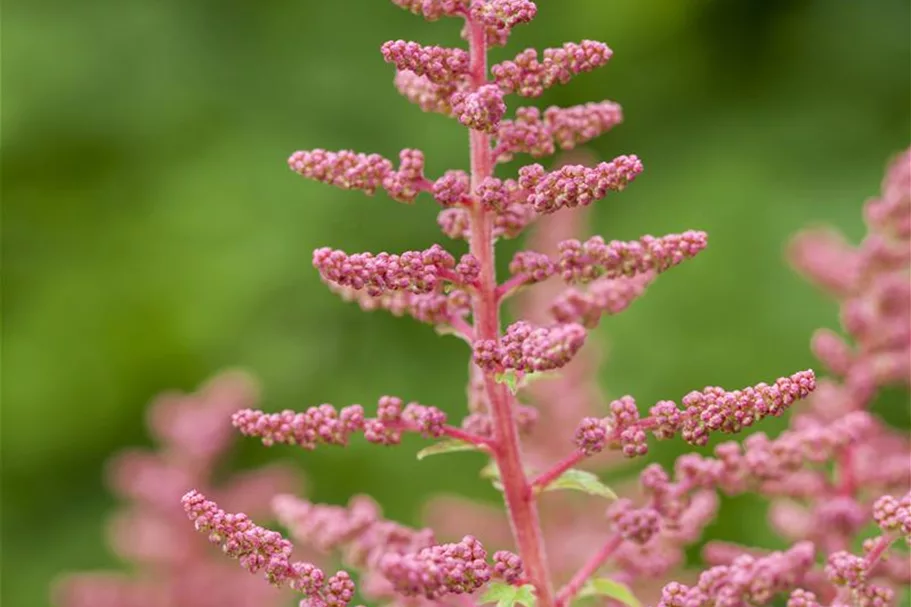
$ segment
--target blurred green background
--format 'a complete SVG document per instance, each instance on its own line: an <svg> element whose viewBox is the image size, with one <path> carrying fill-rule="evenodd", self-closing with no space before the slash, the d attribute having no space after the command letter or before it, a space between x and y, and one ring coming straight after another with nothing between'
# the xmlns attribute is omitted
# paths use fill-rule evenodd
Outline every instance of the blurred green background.
<svg viewBox="0 0 911 607"><path fill-rule="evenodd" d="M422 113L399 97L377 49L384 40L400 38L443 44L458 42L457 22L426 23L384 1L34 0L10 0L4 4L2 150L4 296L3 469L3 598L6 605L45 605L48 581L59 571L115 565L103 544L103 520L115 505L101 484L104 459L123 446L148 443L141 412L151 396L167 388L191 389L221 368L238 365L254 372L264 385L267 409L300 408L322 402L366 402L388 392L458 411L463 404L466 348L406 319L360 312L326 292L310 264L311 249L328 244L351 251L421 249L439 240L429 199L411 207L306 181L288 171L284 159L297 148L347 148L395 157L401 146L425 149L430 176L467 165L467 137L452 120ZM630 392L648 403L712 383L739 387L813 365L807 341L815 326L837 326L836 306L788 270L781 254L789 234L815 221L835 224L856 240L863 232L859 205L877 192L886 160L909 143L910 4L903 0L540 0L537 22L517 29L508 51L494 51L494 61L525 48L588 38L607 41L616 53L609 66L547 93L540 106L613 98L625 107L626 123L592 146L600 156L638 153L647 170L626 192L596 206L592 230L619 239L697 228L709 231L712 245L699 260L667 274L628 312L597 330L610 349L601 378L611 396ZM242 465L282 457L298 462L314 498L341 502L358 490L374 494L392 517L413 522L423 496L445 488L489 497L470 462L453 475L440 473L469 460L414 462L412 447L266 451L247 441L242 448ZM731 502L711 534L768 544L755 502ZM907 424L906 395L892 395L898 422Z"/></svg>

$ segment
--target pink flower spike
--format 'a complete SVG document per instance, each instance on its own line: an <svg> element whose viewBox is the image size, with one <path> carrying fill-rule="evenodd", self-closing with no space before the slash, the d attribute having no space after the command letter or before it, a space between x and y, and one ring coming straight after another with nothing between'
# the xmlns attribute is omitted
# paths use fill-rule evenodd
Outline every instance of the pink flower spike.
<svg viewBox="0 0 911 607"><path fill-rule="evenodd" d="M612 52L604 43L584 39L581 43L565 43L562 47L544 49L543 60L539 61L536 49L528 49L519 54L514 60L503 62L490 67L496 83L505 93L515 93L527 97L538 97L548 88L558 83L565 84L575 75L592 70L603 65L610 59Z"/></svg>
<svg viewBox="0 0 911 607"><path fill-rule="evenodd" d="M526 200L536 211L543 214L552 213L563 208L585 207L603 198L611 191L621 191L644 170L641 161L635 156L620 156L609 162L603 162L592 168L579 165L566 165L548 174L539 164L522 167L519 172L519 186L530 192Z"/></svg>
<svg viewBox="0 0 911 607"><path fill-rule="evenodd" d="M419 76L424 76L432 83L440 85L455 85L469 70L469 54L462 49L433 46L424 46L417 43L398 40L385 42L381 47L381 51L386 62L394 64L399 70L408 70Z"/></svg>
<svg viewBox="0 0 911 607"><path fill-rule="evenodd" d="M688 231L681 234L673 234L660 237L644 236L637 241L611 241L607 243L598 235L583 243L573 239L559 243L560 257L559 268L565 281L569 283L580 282L585 283L600 277L612 278L627 277L650 272L661 273L693 257L707 246L707 236L705 232L697 231Z"/></svg>

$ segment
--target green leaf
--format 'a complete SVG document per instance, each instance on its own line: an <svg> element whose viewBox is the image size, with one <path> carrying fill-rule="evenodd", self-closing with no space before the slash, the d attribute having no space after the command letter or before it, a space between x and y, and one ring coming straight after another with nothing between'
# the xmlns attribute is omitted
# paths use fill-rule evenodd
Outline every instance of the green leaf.
<svg viewBox="0 0 911 607"><path fill-rule="evenodd" d="M481 470L479 474L481 478L492 480L499 479L500 475L498 467L496 461L492 458Z"/></svg>
<svg viewBox="0 0 911 607"><path fill-rule="evenodd" d="M533 586L527 584L519 587L514 586L501 582L492 582L480 600L481 604L496 602L497 607L511 607L517 603L529 607L534 607L536 601Z"/></svg>
<svg viewBox="0 0 911 607"><path fill-rule="evenodd" d="M512 369L508 369L502 373L495 374L495 380L499 383L505 384L513 395L515 395L519 388L519 378L516 372Z"/></svg>
<svg viewBox="0 0 911 607"><path fill-rule="evenodd" d="M544 372L520 373L512 369L507 369L505 372L495 374L495 380L499 383L506 384L510 391L514 395L521 389L536 381L544 379L551 379L560 376L555 372Z"/></svg>
<svg viewBox="0 0 911 607"><path fill-rule="evenodd" d="M621 602L630 607L641 607L641 603L626 585L614 580L607 578L595 578L588 581L577 596L582 597L598 595L607 597Z"/></svg>
<svg viewBox="0 0 911 607"><path fill-rule="evenodd" d="M612 500L616 500L618 496L611 488L601 482L599 478L594 474L587 471L571 468L546 487L544 491L563 490L572 490L581 491L588 494L599 496Z"/></svg>
<svg viewBox="0 0 911 607"><path fill-rule="evenodd" d="M494 488L499 491L503 491L503 486L500 477L500 473L495 460L491 459L490 462L481 469L480 474L481 478L490 480Z"/></svg>
<svg viewBox="0 0 911 607"><path fill-rule="evenodd" d="M421 450L417 453L417 459L422 460L427 457L447 453L465 451L482 451L483 448L474 444L456 439L450 439L448 440L440 441Z"/></svg>

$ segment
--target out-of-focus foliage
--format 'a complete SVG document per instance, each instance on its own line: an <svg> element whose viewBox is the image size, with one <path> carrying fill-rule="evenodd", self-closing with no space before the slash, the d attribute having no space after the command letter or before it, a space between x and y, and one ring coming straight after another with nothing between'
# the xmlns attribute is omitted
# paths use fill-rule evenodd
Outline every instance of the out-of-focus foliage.
<svg viewBox="0 0 911 607"><path fill-rule="evenodd" d="M409 207L304 181L287 170L284 158L297 148L349 148L394 156L401 146L425 149L430 174L467 166L467 137L457 123L412 107L396 94L377 47L388 38L457 43L458 23L427 24L381 0L213 1L18 0L4 4L2 141L4 322L3 446L3 598L11 605L46 605L47 584L57 571L111 566L103 545L102 521L111 504L101 485L101 464L117 448L143 442L142 409L151 396L167 387L189 389L224 366L245 366L263 380L268 408L302 407L326 401L366 403L391 392L456 411L464 404L465 346L406 320L362 313L326 292L309 264L312 249L326 244L350 250L422 248L439 239L430 201ZM710 232L710 248L700 259L661 278L640 303L598 330L610 347L603 380L611 394L633 393L644 401L676 396L709 383L738 387L814 364L807 345L813 327L836 326L835 307L785 268L780 251L789 234L812 221L832 222L855 236L861 235L860 203L877 191L886 158L909 143L909 4L900 0L643 0L541 0L537 22L518 30L507 52L585 38L604 40L616 51L611 65L548 93L541 103L566 105L610 97L624 105L627 122L592 147L602 156L637 152L647 169L629 190L600 204L592 230L620 239L697 227ZM413 521L422 495L446 487L490 499L497 497L477 480L472 458L413 460L414 443L391 451L363 446L310 453L281 449L269 452L248 442L238 464L280 456L298 461L315 498L339 502L356 490L374 493L391 516ZM760 512L750 499L729 503L712 533L767 544ZM897 394L891 404L903 408L908 395Z"/></svg>

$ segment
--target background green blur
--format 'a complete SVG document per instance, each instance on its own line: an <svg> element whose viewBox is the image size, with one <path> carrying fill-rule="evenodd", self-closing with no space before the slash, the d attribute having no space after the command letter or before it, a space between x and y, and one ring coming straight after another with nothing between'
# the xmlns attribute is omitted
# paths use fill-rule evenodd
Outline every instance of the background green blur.
<svg viewBox="0 0 911 607"><path fill-rule="evenodd" d="M398 96L377 48L389 38L445 44L459 41L456 21L428 24L382 0L78 0L9 0L3 5L3 318L3 604L45 606L48 581L60 570L116 566L103 544L103 521L115 505L102 486L102 464L110 454L127 445L147 444L142 413L150 397L167 388L191 389L221 368L241 365L263 381L266 408L299 408L322 402L368 402L389 392L457 411L463 405L466 347L406 319L360 312L326 292L310 264L311 249L328 244L351 251L421 249L439 240L429 199L411 207L307 182L288 171L284 160L293 150L317 147L377 152L394 158L402 146L426 150L429 176L467 165L466 132L449 119L423 114ZM790 233L815 222L833 223L856 240L863 232L859 205L878 190L885 161L909 142L909 3L899 0L540 0L537 22L517 29L508 51L494 51L495 61L528 46L551 46L585 37L607 41L616 53L609 66L549 92L539 103L567 105L609 98L623 103L627 122L592 146L601 157L636 152L647 170L627 191L596 206L593 230L618 239L697 228L709 231L712 245L698 260L666 274L628 313L604 323L596 335L610 346L601 378L610 395L631 393L647 402L713 383L737 387L814 365L807 341L815 326L837 326L836 307L786 268L781 252ZM479 462L468 457L415 463L413 445L387 450L362 446L308 453L286 449L268 451L246 441L238 460L242 466L281 457L297 461L316 500L343 501L356 490L374 494L392 517L413 521L423 495L446 488L492 498L475 476ZM709 534L771 545L755 501L740 499L726 503L724 516ZM907 425L907 393L887 398L895 422Z"/></svg>

